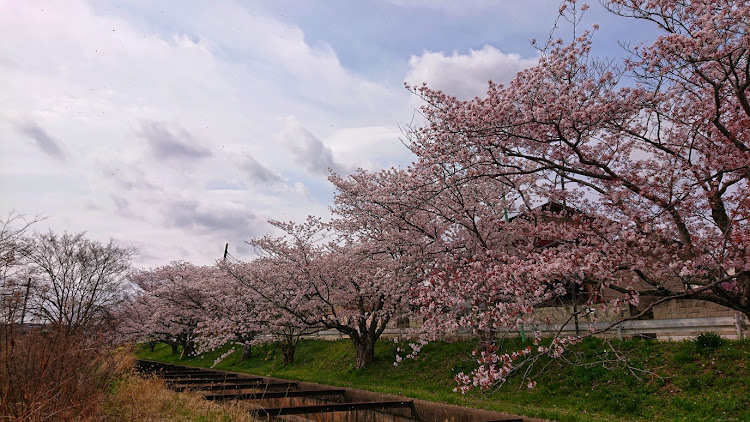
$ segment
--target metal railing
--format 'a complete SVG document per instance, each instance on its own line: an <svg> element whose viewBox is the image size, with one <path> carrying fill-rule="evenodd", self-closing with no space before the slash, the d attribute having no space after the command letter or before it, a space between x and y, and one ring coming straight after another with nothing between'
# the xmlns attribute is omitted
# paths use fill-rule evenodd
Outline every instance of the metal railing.
<svg viewBox="0 0 750 422"><path fill-rule="evenodd" d="M621 338L636 336L648 336L663 340L679 340L696 336L701 333L708 332L715 332L727 338L744 338L749 326L747 317L736 313L734 317L711 317L626 321L605 333L609 336L617 336ZM565 325L559 324L530 324L523 327L526 333L540 331L543 336L559 332L563 335L574 335L576 331L575 324L571 322ZM347 336L333 329L326 329L302 338L332 340L348 338ZM580 332L585 334L589 329L600 330L607 328L611 323L607 322L597 322L593 323L581 322L579 326ZM383 337L395 337L412 333L411 329L387 328L383 333ZM451 337L470 337L471 333L467 331L460 331ZM509 335L520 335L520 331Z"/></svg>

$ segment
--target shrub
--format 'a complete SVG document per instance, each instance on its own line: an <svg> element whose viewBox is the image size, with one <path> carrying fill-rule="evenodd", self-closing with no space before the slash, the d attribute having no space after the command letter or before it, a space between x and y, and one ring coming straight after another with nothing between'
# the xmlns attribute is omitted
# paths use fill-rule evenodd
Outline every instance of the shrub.
<svg viewBox="0 0 750 422"><path fill-rule="evenodd" d="M710 350L717 349L722 346L724 341L718 333L712 332L706 332L698 335L693 341L698 350Z"/></svg>

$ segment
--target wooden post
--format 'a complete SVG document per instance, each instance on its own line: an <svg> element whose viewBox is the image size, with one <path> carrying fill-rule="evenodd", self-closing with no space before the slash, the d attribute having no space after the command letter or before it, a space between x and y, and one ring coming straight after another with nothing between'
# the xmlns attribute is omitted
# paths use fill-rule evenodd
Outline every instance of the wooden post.
<svg viewBox="0 0 750 422"><path fill-rule="evenodd" d="M740 314L735 312L734 317L735 321L735 325L737 332L737 338L741 341L744 337L742 327L742 318Z"/></svg>

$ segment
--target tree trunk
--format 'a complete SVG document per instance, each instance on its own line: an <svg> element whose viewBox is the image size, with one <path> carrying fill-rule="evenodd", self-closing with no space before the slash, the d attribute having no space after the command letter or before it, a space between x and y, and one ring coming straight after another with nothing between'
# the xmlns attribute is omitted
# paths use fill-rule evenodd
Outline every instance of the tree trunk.
<svg viewBox="0 0 750 422"><path fill-rule="evenodd" d="M750 319L750 272L744 271L738 275L737 280L737 285L742 291L740 303L743 308L741 311L746 314Z"/></svg>
<svg viewBox="0 0 750 422"><path fill-rule="evenodd" d="M242 346L242 352L240 362L244 362L249 359L252 355L252 346L249 344Z"/></svg>
<svg viewBox="0 0 750 422"><path fill-rule="evenodd" d="M294 357L296 349L296 343L292 340L285 340L285 341L278 342L284 358L284 364L286 365L294 362Z"/></svg>
<svg viewBox="0 0 750 422"><path fill-rule="evenodd" d="M188 357L193 355L195 350L195 344L191 341L189 341L183 344L183 356Z"/></svg>
<svg viewBox="0 0 750 422"><path fill-rule="evenodd" d="M173 355L177 355L179 351L178 349L179 345L176 343L170 343L171 349L171 354Z"/></svg>
<svg viewBox="0 0 750 422"><path fill-rule="evenodd" d="M155 346L157 342L154 341L149 343L149 348L150 352L154 352L155 350Z"/></svg>
<svg viewBox="0 0 750 422"><path fill-rule="evenodd" d="M363 336L360 342L353 340L356 351L356 369L362 369L369 365L374 359L375 351L375 339L371 339L366 336Z"/></svg>

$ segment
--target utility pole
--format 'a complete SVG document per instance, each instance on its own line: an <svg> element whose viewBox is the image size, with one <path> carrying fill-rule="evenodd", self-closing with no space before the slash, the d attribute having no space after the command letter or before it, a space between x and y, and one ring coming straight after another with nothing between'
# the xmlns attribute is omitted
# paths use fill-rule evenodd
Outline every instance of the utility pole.
<svg viewBox="0 0 750 422"><path fill-rule="evenodd" d="M571 293L573 304L573 308L575 328L576 336L580 335L578 312L577 304L578 298L577 289L577 285L574 281L571 285Z"/></svg>
<svg viewBox="0 0 750 422"><path fill-rule="evenodd" d="M228 243L226 243L223 257L223 260L226 261L228 254Z"/></svg>
<svg viewBox="0 0 750 422"><path fill-rule="evenodd" d="M27 282L21 311L21 315L20 324L23 325L24 323L25 318L27 310L27 306L30 293L31 283L32 279L33 278L29 277Z"/></svg>

